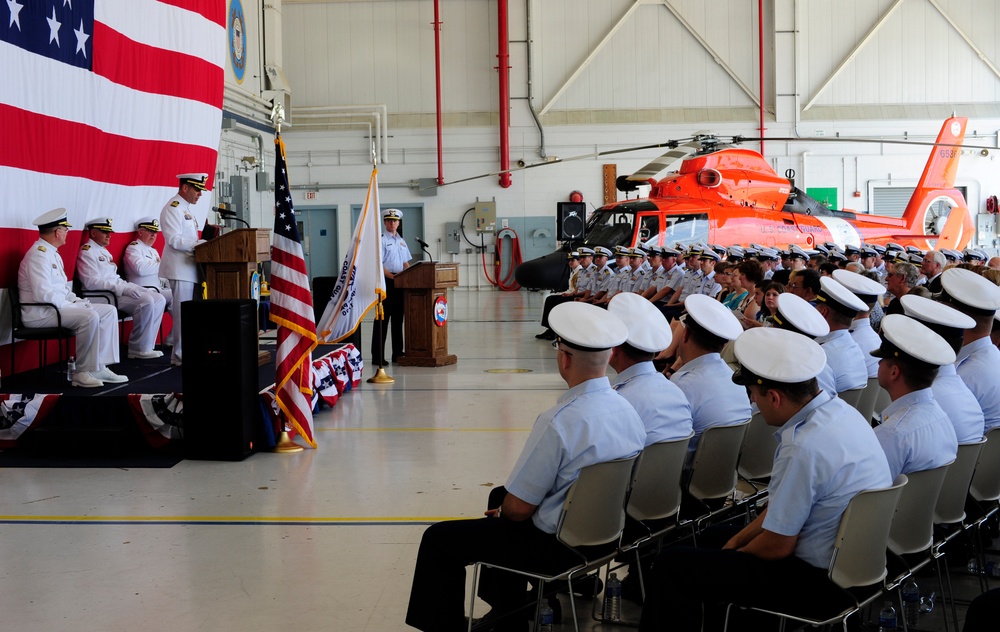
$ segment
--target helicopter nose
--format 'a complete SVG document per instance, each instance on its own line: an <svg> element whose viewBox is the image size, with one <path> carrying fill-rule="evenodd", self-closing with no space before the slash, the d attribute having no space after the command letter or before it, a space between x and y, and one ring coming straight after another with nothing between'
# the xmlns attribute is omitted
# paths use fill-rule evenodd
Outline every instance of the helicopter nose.
<svg viewBox="0 0 1000 632"><path fill-rule="evenodd" d="M568 284L569 270L566 252L560 250L520 264L515 271L515 279L522 287L532 289L545 289L556 290L565 288Z"/></svg>

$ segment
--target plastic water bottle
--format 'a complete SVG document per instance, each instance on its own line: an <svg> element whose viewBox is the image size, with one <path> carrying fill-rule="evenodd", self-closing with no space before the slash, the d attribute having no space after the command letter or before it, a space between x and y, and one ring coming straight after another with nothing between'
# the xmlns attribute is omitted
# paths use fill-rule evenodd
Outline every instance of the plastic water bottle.
<svg viewBox="0 0 1000 632"><path fill-rule="evenodd" d="M879 632L895 632L897 629L897 619L896 612L890 601L885 601L884 606L879 614Z"/></svg>
<svg viewBox="0 0 1000 632"><path fill-rule="evenodd" d="M912 578L904 584L901 590L904 619L908 628L916 628L920 612L920 595L918 585Z"/></svg>
<svg viewBox="0 0 1000 632"><path fill-rule="evenodd" d="M547 602L541 606L539 613L539 626L538 628L539 632L553 632L553 625L554 615L553 610Z"/></svg>
<svg viewBox="0 0 1000 632"><path fill-rule="evenodd" d="M621 618L621 602L622 586L620 581L615 573L611 573L608 578L605 588L604 607L604 619L611 621L619 621Z"/></svg>
<svg viewBox="0 0 1000 632"><path fill-rule="evenodd" d="M984 570L985 575L994 578L1000 578L1000 564L992 560L987 560L985 569ZM976 558L973 558L968 561L967 568L968 572L972 574L979 574L980 570L978 562Z"/></svg>
<svg viewBox="0 0 1000 632"><path fill-rule="evenodd" d="M76 365L75 356L71 355L67 363L67 381L72 382L74 375L76 371Z"/></svg>

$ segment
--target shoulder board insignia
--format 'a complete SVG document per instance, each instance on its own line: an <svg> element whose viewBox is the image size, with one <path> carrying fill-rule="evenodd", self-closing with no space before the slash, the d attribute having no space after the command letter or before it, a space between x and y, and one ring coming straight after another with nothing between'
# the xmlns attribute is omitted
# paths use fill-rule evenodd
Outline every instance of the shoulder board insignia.
<svg viewBox="0 0 1000 632"><path fill-rule="evenodd" d="M138 245L139 242L137 241L131 241L129 245L131 246Z"/></svg>
<svg viewBox="0 0 1000 632"><path fill-rule="evenodd" d="M178 207L179 205L179 201L175 200L171 202L170 201L170 206L173 207Z"/></svg>
<svg viewBox="0 0 1000 632"><path fill-rule="evenodd" d="M84 244L81 248L82 250L89 251L90 249L90 245L88 244Z"/></svg>
<svg viewBox="0 0 1000 632"><path fill-rule="evenodd" d="M47 250L45 246L41 245L40 245L37 247L39 251L44 252L48 251Z"/></svg>

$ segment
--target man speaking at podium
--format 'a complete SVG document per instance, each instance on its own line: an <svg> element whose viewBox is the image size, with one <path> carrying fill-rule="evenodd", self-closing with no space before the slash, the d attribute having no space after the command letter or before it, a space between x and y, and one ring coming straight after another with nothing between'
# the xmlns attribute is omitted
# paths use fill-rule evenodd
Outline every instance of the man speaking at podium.
<svg viewBox="0 0 1000 632"><path fill-rule="evenodd" d="M173 320L171 365L178 366L182 365L181 312L182 303L193 299L195 286L198 282L198 271L194 255L194 247L205 241L198 238L199 225L192 208L198 201L206 187L207 173L189 174L178 175L179 185L178 193L167 202L160 214L160 227L165 239L165 245L160 267L160 275L168 280L172 296L170 311Z"/></svg>
<svg viewBox="0 0 1000 632"><path fill-rule="evenodd" d="M387 365L384 356L384 347L389 324L392 328L392 351L391 360L395 362L404 355L403 326L404 309L403 292L395 287L394 277L407 268L412 257L408 246L398 231L403 214L401 210L389 208L381 211L385 229L381 236L381 255L386 285L387 297L383 304L384 320L373 322L372 347L372 362L376 369Z"/></svg>

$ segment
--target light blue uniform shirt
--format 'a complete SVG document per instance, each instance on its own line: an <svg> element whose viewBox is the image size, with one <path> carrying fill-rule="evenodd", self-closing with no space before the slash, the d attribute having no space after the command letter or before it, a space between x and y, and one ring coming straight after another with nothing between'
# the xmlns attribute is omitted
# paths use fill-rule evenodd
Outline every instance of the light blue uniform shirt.
<svg viewBox="0 0 1000 632"><path fill-rule="evenodd" d="M592 278L590 290L594 294L609 290L612 281L614 277L614 271L606 264L602 268L595 272Z"/></svg>
<svg viewBox="0 0 1000 632"><path fill-rule="evenodd" d="M700 436L708 427L736 425L750 418L751 414L750 403L745 387L732 383L731 378L733 371L718 353L710 353L699 357L686 363L671 377L671 381L679 387L687 399L691 407L693 430L695 435L689 444L689 456L696 450Z"/></svg>
<svg viewBox="0 0 1000 632"><path fill-rule="evenodd" d="M652 362L641 362L630 367L618 375L613 388L633 406L645 426L646 434L645 446L658 442L682 438L692 433L692 417L690 405L680 388L655 369Z"/></svg>
<svg viewBox="0 0 1000 632"><path fill-rule="evenodd" d="M638 415L629 403L612 389L606 376L588 380L566 391L552 408L539 415L506 483L507 490L525 502L539 506L531 518L535 526L546 533L555 533L567 492L583 467L635 455L643 449L647 434Z"/></svg>
<svg viewBox="0 0 1000 632"><path fill-rule="evenodd" d="M887 458L892 476L937 468L956 460L958 442L954 428L941 408L934 400L932 390L928 388L908 393L891 403L882 413L882 422L874 430Z"/></svg>
<svg viewBox="0 0 1000 632"><path fill-rule="evenodd" d="M577 282L577 291L582 292L589 290L593 287L593 282L595 274L598 269L596 264L592 263L586 268L581 270Z"/></svg>
<svg viewBox="0 0 1000 632"><path fill-rule="evenodd" d="M958 444L977 442L984 434L984 416L981 408L975 396L958 374L954 365L939 366L938 374L931 387L935 400L948 417L955 429Z"/></svg>
<svg viewBox="0 0 1000 632"><path fill-rule="evenodd" d="M879 358L870 355L870 351L880 348L881 344L881 340L879 336L872 327L870 317L866 317L855 320L850 330L850 334L860 349L863 355L867 369L869 378L873 378L877 377Z"/></svg>
<svg viewBox="0 0 1000 632"><path fill-rule="evenodd" d="M397 234L383 233L381 237L381 251L383 267L387 271L393 274L397 274L403 271L405 264L410 261L412 257L408 247L403 238Z"/></svg>
<svg viewBox="0 0 1000 632"><path fill-rule="evenodd" d="M962 378L979 403L985 418L984 433L1000 425L1000 351L993 345L989 336L987 336L963 346L957 355L956 367L958 375Z"/></svg>
<svg viewBox="0 0 1000 632"><path fill-rule="evenodd" d="M820 336L815 339L821 346L826 353L829 365L835 375L837 393L857 388L862 388L867 385L868 371L861 350L847 329L833 331L825 336Z"/></svg>
<svg viewBox="0 0 1000 632"><path fill-rule="evenodd" d="M769 505L762 526L769 531L786 536L798 536L794 555L815 567L827 569L831 560L837 532L843 512L854 495L861 491L888 487L892 481L885 456L870 426L855 409L832 393L820 393L782 426L776 435L779 441L769 491Z"/></svg>

